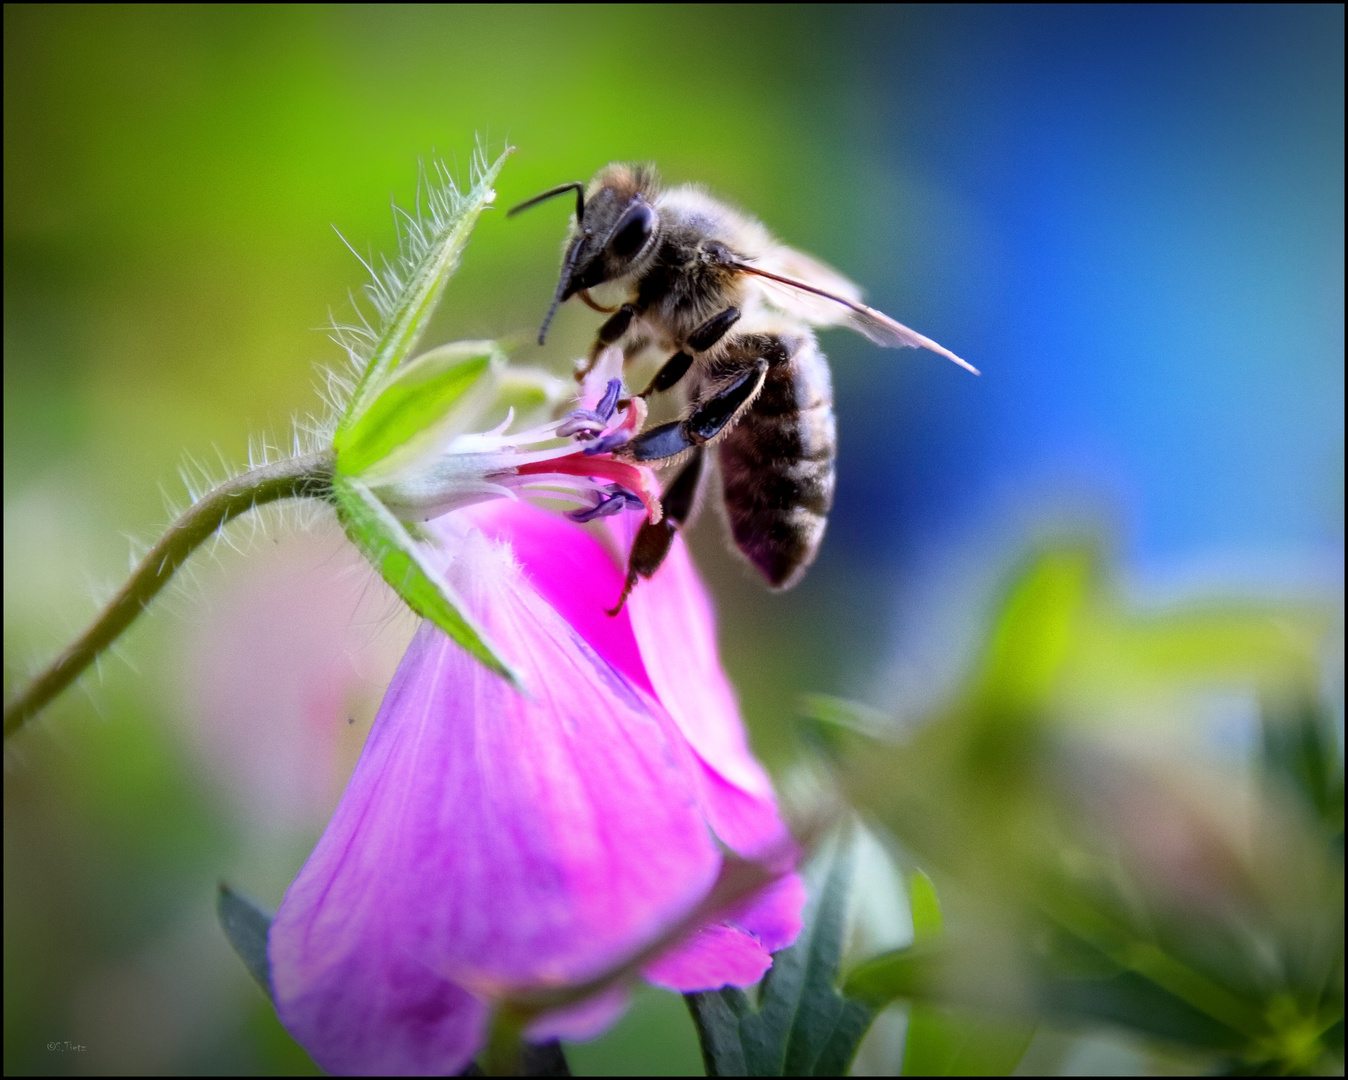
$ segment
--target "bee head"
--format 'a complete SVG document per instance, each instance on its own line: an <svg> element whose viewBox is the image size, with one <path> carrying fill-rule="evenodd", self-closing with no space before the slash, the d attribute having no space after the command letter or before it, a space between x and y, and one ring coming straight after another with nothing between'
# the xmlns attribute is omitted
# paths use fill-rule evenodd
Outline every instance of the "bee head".
<svg viewBox="0 0 1348 1080"><path fill-rule="evenodd" d="M600 172L590 184L588 196L579 183L569 183L550 190L513 208L507 216L568 191L576 192L576 218L565 250L559 284L538 338L541 345L558 305L579 292L625 276L637 270L655 251L659 230L659 216L653 205L654 177L648 169L614 165Z"/></svg>

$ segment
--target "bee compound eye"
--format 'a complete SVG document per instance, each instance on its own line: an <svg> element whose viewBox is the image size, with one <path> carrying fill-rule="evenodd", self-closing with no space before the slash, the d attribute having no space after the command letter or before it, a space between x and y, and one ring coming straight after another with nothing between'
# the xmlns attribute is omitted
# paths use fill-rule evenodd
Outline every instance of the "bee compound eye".
<svg viewBox="0 0 1348 1080"><path fill-rule="evenodd" d="M654 230L656 218L654 210L647 205L638 204L628 211L620 223L609 245L611 251L619 257L628 258L637 253L645 244Z"/></svg>

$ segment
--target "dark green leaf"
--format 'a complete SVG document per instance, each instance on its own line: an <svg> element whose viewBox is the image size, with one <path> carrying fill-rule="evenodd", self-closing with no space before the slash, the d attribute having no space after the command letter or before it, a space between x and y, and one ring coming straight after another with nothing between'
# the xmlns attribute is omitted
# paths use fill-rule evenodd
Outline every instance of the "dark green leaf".
<svg viewBox="0 0 1348 1080"><path fill-rule="evenodd" d="M268 996L272 997L269 962L267 950L267 935L273 918L252 902L238 895L225 884L220 883L217 904L218 918L228 940L242 960L249 972Z"/></svg>
<svg viewBox="0 0 1348 1080"><path fill-rule="evenodd" d="M1266 704L1261 713L1264 767L1271 779L1296 795L1313 815L1342 843L1344 820L1344 772L1331 717L1326 708L1313 698L1302 697L1293 701Z"/></svg>
<svg viewBox="0 0 1348 1080"><path fill-rule="evenodd" d="M1137 973L1125 971L1109 977L1073 979L1045 977L1036 981L1034 988L1039 1007L1045 1015L1061 1022L1104 1024L1128 1028L1152 1037L1204 1049L1233 1049L1243 1043L1243 1035L1224 1025Z"/></svg>
<svg viewBox="0 0 1348 1080"><path fill-rule="evenodd" d="M686 996L700 1037L708 1075L840 1075L846 1072L875 1013L863 1002L844 999L833 986L842 950L851 868L850 844L843 838L837 841L818 869L800 937L792 947L775 955L773 966L761 985L757 1010L743 992L733 988Z"/></svg>
<svg viewBox="0 0 1348 1080"><path fill-rule="evenodd" d="M977 955L966 955L947 947L916 946L881 955L858 967L847 979L843 992L877 1010L898 999L920 1004L974 1010L982 1017L988 1014L1009 1021L1040 1015L1066 1025L1094 1024L1121 1025L1157 1038L1206 1049L1232 1048L1239 1044L1241 1035L1137 973L1123 970L1100 954L1094 964L1075 963L1080 972L1094 968L1095 973L1083 977L1060 974L1042 963L1029 963L1023 990L995 985L997 980L978 977L987 968Z"/></svg>

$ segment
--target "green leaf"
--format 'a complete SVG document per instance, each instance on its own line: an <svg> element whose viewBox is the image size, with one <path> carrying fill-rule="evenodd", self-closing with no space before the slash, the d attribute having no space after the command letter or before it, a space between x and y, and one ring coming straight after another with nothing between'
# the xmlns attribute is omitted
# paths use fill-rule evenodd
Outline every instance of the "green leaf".
<svg viewBox="0 0 1348 1080"><path fill-rule="evenodd" d="M484 633L463 613L449 585L424 558L420 548L403 526L363 483L353 477L337 475L333 481L333 494L339 518L348 536L371 562L385 580L415 613L432 621L452 639L491 670L501 675L518 688L522 683L513 668L499 657Z"/></svg>
<svg viewBox="0 0 1348 1080"><path fill-rule="evenodd" d="M928 876L920 870L914 870L910 878L909 885L909 900L914 933L914 944L920 944L932 941L940 937L943 924L943 917L934 886Z"/></svg>
<svg viewBox="0 0 1348 1080"><path fill-rule="evenodd" d="M800 700L796 728L804 741L829 758L841 759L848 748L859 739L875 740L894 730L893 719L879 711L850 700L821 694L806 694Z"/></svg>
<svg viewBox="0 0 1348 1080"><path fill-rule="evenodd" d="M221 882L217 902L217 914L227 939L251 974L270 999L272 996L267 940L272 917L250 901L236 893L225 884Z"/></svg>
<svg viewBox="0 0 1348 1080"><path fill-rule="evenodd" d="M946 1009L928 1005L915 1005L910 1009L902 1071L906 1076L1003 1076L1011 1074L1024 1055L1035 1030L1035 1024L995 1019L961 1010Z"/></svg>
<svg viewBox="0 0 1348 1080"><path fill-rule="evenodd" d="M476 182L466 194L460 194L441 168L441 183L428 185L429 218L425 220L407 218L403 241L404 251L396 266L374 283L371 292L380 316L379 336L335 434L339 437L356 425L377 396L388 375L411 355L456 268L479 215L495 199L493 184L512 149L508 149L492 164L482 170Z"/></svg>
<svg viewBox="0 0 1348 1080"><path fill-rule="evenodd" d="M483 376L505 359L495 344L489 340L452 343L432 350L396 370L356 422L337 433L334 442L337 471L356 476L400 449L424 442L427 434L434 433L465 399L473 389L479 387Z"/></svg>
<svg viewBox="0 0 1348 1080"><path fill-rule="evenodd" d="M919 945L880 955L859 966L847 978L843 993L878 1011L894 1001L908 1000L915 1007L965 1010L965 1019L977 1024L1004 1022L1011 1028L1028 1024L1038 1015L1066 1025L1119 1025L1162 1039L1203 1049L1229 1049L1239 1045L1240 1034L1136 972L1122 970L1102 954L1074 958L1070 967L1087 975L1060 974L1063 964L1055 960L1054 966L1023 956L1026 966L1024 988L1006 984L997 971L989 969L989 958L968 948Z"/></svg>
<svg viewBox="0 0 1348 1080"><path fill-rule="evenodd" d="M986 702L994 703L997 716L1017 714L1038 708L1050 694L1073 646L1073 640L1090 597L1097 572L1095 553L1087 547L1066 546L1043 552L1015 581L996 620L986 658L981 691Z"/></svg>
<svg viewBox="0 0 1348 1080"><path fill-rule="evenodd" d="M846 1072L875 1013L865 1003L843 999L834 986L843 943L846 906L851 877L851 851L846 839L837 840L815 876L817 886L804 914L804 927L795 945L774 955L774 964L761 985L757 1010L742 991L734 988L685 996L698 1031L708 1075L841 1075Z"/></svg>
<svg viewBox="0 0 1348 1080"><path fill-rule="evenodd" d="M861 964L848 975L843 988L846 997L864 1002L877 1011L896 1000L934 998L940 985L945 950L933 947L911 946L882 954Z"/></svg>

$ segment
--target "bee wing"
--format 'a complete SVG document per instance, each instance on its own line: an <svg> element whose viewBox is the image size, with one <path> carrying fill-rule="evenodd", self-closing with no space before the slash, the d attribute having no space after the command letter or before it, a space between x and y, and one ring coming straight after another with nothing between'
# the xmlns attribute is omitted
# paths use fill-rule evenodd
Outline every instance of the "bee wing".
<svg viewBox="0 0 1348 1080"><path fill-rule="evenodd" d="M975 374L980 374L976 368L941 345L862 302L859 288L830 267L793 249L778 246L752 264L740 262L735 265L740 271L760 278L765 301L784 312L817 326L846 326L884 347L920 347L941 355Z"/></svg>
<svg viewBox="0 0 1348 1080"><path fill-rule="evenodd" d="M817 326L838 326L848 324L851 317L847 305L862 304L863 293L859 287L830 266L810 256L784 245L775 244L761 256L753 259L752 270L771 272L775 277L769 278L760 273L761 292L766 303L777 310ZM804 293L795 283L810 286L812 291Z"/></svg>

